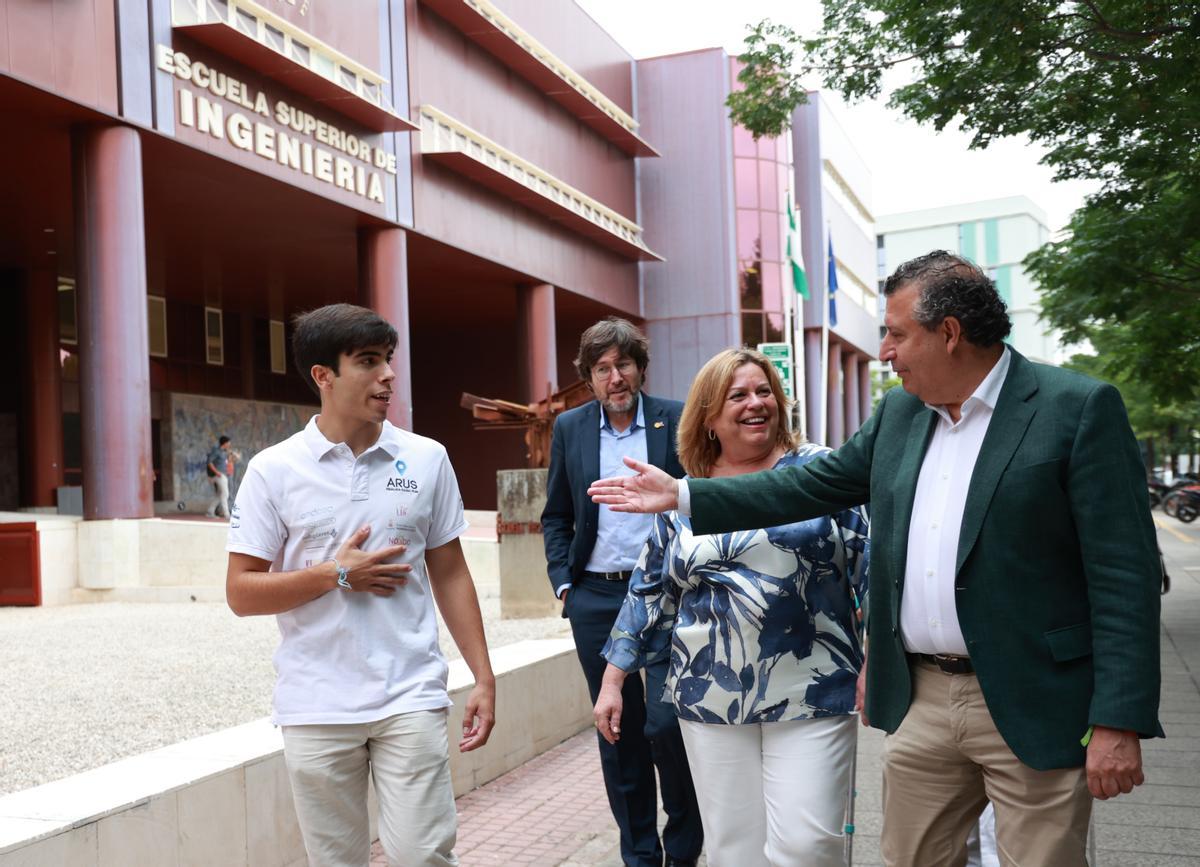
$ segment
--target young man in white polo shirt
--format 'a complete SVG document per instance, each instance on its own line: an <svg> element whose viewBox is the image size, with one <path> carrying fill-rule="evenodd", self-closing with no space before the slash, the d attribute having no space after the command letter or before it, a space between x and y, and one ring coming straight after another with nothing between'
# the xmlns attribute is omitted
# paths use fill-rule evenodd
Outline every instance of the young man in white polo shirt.
<svg viewBox="0 0 1200 867"><path fill-rule="evenodd" d="M233 512L228 543L227 599L237 615L276 614L280 630L273 722L282 727L287 765L306 848L313 867L365 867L368 862L367 774L370 768L380 807L380 837L391 865L455 865L456 816L448 765L446 663L439 649L434 601L477 682L466 703L460 751L486 744L494 722L495 687L477 598L458 538L467 527L456 478L443 445L393 426L385 420L395 375L389 365L398 333L371 310L342 303L320 308L296 318L292 349L298 368L321 397L321 411L302 431L256 455L248 465Z"/></svg>

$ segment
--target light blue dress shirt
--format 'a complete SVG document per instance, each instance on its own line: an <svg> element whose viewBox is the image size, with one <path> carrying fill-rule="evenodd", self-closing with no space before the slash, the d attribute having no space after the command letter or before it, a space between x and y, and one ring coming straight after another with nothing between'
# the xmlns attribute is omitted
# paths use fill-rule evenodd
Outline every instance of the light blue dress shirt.
<svg viewBox="0 0 1200 867"><path fill-rule="evenodd" d="M654 521L654 515L613 512L607 505L599 505L596 541L585 569L592 572L630 571L634 568ZM644 404L639 394L636 415L633 423L623 432L614 431L602 404L600 408L600 478L634 475L634 471L625 465L622 459L627 456L646 463L648 457L646 428L644 418Z"/></svg>

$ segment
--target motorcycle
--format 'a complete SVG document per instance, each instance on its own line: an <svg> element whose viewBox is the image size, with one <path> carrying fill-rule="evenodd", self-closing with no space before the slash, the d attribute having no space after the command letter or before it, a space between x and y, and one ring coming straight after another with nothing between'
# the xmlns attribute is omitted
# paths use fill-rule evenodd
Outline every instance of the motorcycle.
<svg viewBox="0 0 1200 867"><path fill-rule="evenodd" d="M1163 511L1170 516L1175 516L1176 507L1184 498L1181 492L1189 488L1200 485L1200 481L1193 476L1185 474L1181 476L1160 495L1160 501ZM1153 493L1151 497L1152 507L1153 509Z"/></svg>
<svg viewBox="0 0 1200 867"><path fill-rule="evenodd" d="M1174 510L1174 516L1183 523L1190 523L1200 516L1200 485L1185 487L1176 493L1177 498Z"/></svg>

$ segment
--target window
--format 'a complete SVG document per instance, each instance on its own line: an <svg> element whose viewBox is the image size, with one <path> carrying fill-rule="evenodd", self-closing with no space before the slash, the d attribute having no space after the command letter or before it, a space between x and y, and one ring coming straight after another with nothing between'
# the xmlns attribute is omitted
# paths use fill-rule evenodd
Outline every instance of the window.
<svg viewBox="0 0 1200 867"><path fill-rule="evenodd" d="M283 31L264 22L264 35L266 44L270 47L278 52L283 53L285 49L285 35Z"/></svg>
<svg viewBox="0 0 1200 867"><path fill-rule="evenodd" d="M78 343L77 314L76 288L74 280L69 278L59 278L58 285L59 337L61 343L74 345Z"/></svg>
<svg viewBox="0 0 1200 867"><path fill-rule="evenodd" d="M207 13L206 17L208 21L218 21L227 22L229 18L229 10L227 0L207 0Z"/></svg>
<svg viewBox="0 0 1200 867"><path fill-rule="evenodd" d="M258 19L254 16L246 12L241 9L237 9L236 23L237 29L246 35L257 40L258 36Z"/></svg>
<svg viewBox="0 0 1200 867"><path fill-rule="evenodd" d="M166 308L165 298L151 295L147 297L148 305L148 334L149 356L166 358L168 354Z"/></svg>
<svg viewBox="0 0 1200 867"><path fill-rule="evenodd" d="M319 53L312 56L313 63L311 68L319 74L332 81L335 77L335 65L333 59Z"/></svg>
<svg viewBox="0 0 1200 867"><path fill-rule="evenodd" d="M310 50L307 45L292 38L290 42L291 55L292 59L300 63L306 67L310 65Z"/></svg>
<svg viewBox="0 0 1200 867"><path fill-rule="evenodd" d="M284 322L276 320L269 320L270 365L271 372L277 374L286 374L286 339Z"/></svg>
<svg viewBox="0 0 1200 867"><path fill-rule="evenodd" d="M221 308L205 307L206 360L208 364L217 365L223 365L223 318Z"/></svg>

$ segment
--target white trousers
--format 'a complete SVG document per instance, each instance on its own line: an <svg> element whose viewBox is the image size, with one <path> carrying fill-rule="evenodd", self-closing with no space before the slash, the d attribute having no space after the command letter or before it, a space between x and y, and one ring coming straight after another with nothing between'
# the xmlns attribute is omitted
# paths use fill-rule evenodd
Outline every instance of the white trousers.
<svg viewBox="0 0 1200 867"><path fill-rule="evenodd" d="M679 720L705 832L705 849L710 867L837 867L844 864L844 819L851 778L851 759L857 743L857 716L837 716L810 720L742 725L718 725Z"/></svg>
<svg viewBox="0 0 1200 867"><path fill-rule="evenodd" d="M968 853L967 867L1000 867L996 846L995 829L995 817L993 805L989 802L968 837L967 845Z"/></svg>
<svg viewBox="0 0 1200 867"><path fill-rule="evenodd" d="M457 821L450 776L446 713L444 709L401 714L367 724L282 726L285 756L298 817L311 867L367 867L370 847L367 801L368 770L373 778L379 805L379 836L390 865L397 867L446 867L459 864L452 850L456 839Z"/></svg>
<svg viewBox="0 0 1200 867"><path fill-rule="evenodd" d="M229 502L229 478L223 474L208 478L213 487L214 497L210 504L207 513L208 517L214 517L219 513L226 518L230 517Z"/></svg>

